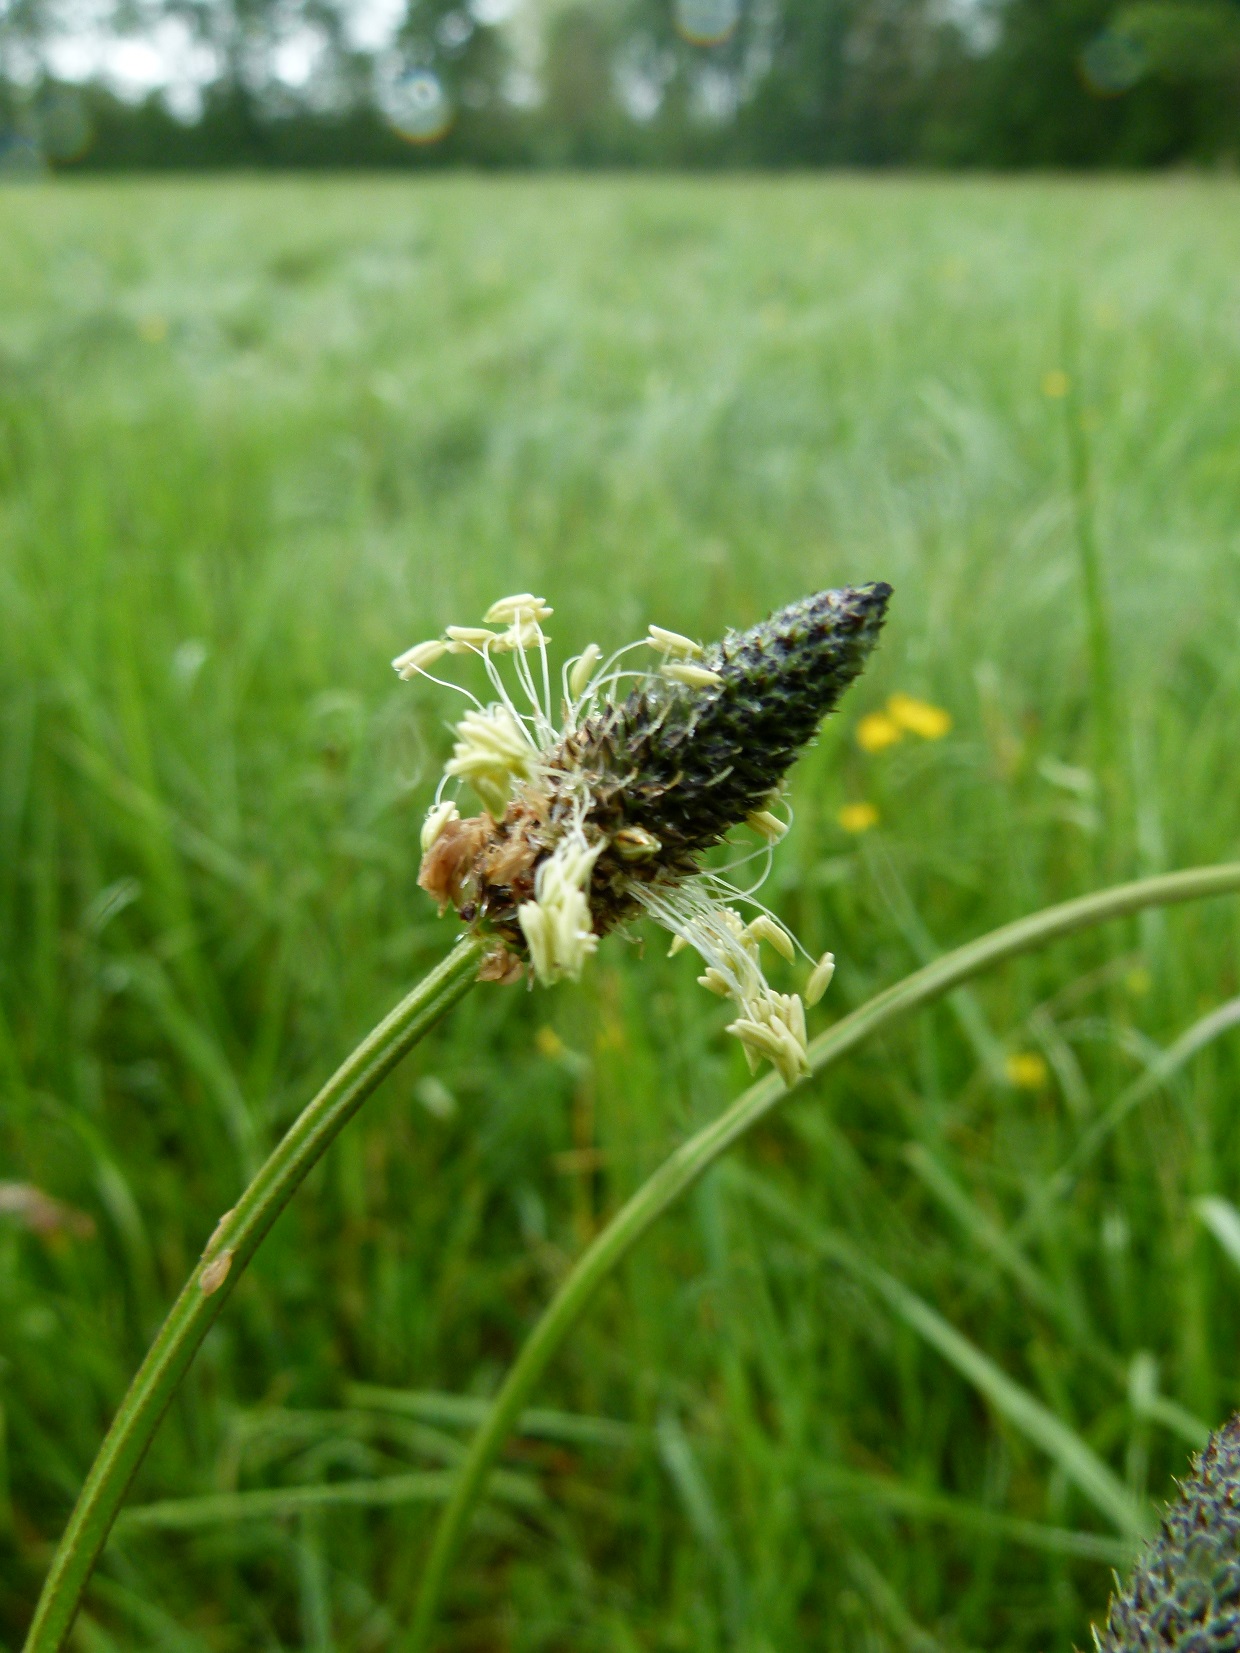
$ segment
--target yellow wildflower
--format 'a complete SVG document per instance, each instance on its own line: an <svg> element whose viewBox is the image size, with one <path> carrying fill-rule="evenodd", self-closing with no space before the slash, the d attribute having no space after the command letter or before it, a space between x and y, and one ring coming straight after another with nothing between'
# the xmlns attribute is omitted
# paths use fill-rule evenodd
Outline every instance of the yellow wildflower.
<svg viewBox="0 0 1240 1653"><path fill-rule="evenodd" d="M865 801L860 801L845 805L838 812L837 819L840 826L847 832L860 835L877 825L880 813L872 803Z"/></svg>
<svg viewBox="0 0 1240 1653"><path fill-rule="evenodd" d="M927 740L937 740L949 733L952 727L952 718L946 710L933 704L902 693L896 693L889 697L887 705L887 715L890 721L901 730L909 732Z"/></svg>
<svg viewBox="0 0 1240 1653"><path fill-rule="evenodd" d="M537 1050L545 1057L553 1060L561 1058L565 1054L566 1046L558 1033L550 1025L544 1025L537 1030L534 1040Z"/></svg>
<svg viewBox="0 0 1240 1653"><path fill-rule="evenodd" d="M1036 1052L1012 1052L1005 1058L1004 1071L1008 1082L1018 1089L1038 1090L1044 1087L1049 1077L1049 1071L1045 1059Z"/></svg>
<svg viewBox="0 0 1240 1653"><path fill-rule="evenodd" d="M901 740L904 733L899 725L884 712L875 712L863 717L857 726L856 737L858 744L867 752L876 753Z"/></svg>

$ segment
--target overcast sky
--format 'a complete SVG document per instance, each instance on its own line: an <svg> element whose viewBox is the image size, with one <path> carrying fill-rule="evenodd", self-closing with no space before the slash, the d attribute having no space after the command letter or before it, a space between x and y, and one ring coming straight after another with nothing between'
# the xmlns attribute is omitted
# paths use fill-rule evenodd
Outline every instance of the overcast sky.
<svg viewBox="0 0 1240 1653"><path fill-rule="evenodd" d="M136 99L160 90L174 110L191 117L199 107L201 90L219 71L215 52L178 19L163 17L139 32L119 33L114 25L115 0L64 0L54 11L55 24L43 51L47 65L59 79L72 82L101 81L123 96ZM348 41L357 50L380 54L389 45L404 14L406 0L349 0L341 9ZM303 86L313 74L324 43L319 31L295 20L274 49L270 66L276 77L291 87ZM512 11L512 0L475 0L471 8L481 22L500 22Z"/></svg>

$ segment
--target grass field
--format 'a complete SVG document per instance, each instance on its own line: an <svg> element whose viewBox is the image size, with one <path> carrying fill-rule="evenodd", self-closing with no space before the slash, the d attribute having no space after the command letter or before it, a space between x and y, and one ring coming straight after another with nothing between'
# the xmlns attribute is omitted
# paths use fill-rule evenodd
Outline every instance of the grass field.
<svg viewBox="0 0 1240 1653"><path fill-rule="evenodd" d="M0 1644L15 1651L78 1483L164 1309L257 1159L349 1046L445 948L450 932L415 886L418 826L456 713L446 694L393 679L390 656L511 589L546 592L556 649L628 641L651 621L706 638L825 584L886 577L897 589L882 655L792 778L798 825L779 852L770 900L815 952L831 945L841 963L817 1027L951 944L1106 881L1233 856L1240 841L1240 188L1230 182L462 180L58 184L0 191L0 1175L70 1208L0 1212ZM997 972L810 1085L647 1240L557 1361L454 1576L442 1647L596 1652L1083 1648L1132 1535L1086 1471L1101 1459L1139 1511L1240 1394L1240 1051L1217 1010L1240 994L1240 910L1226 899L1099 931ZM384 1086L279 1224L203 1351L136 1484L76 1634L82 1650L394 1649L443 1483L476 1414L567 1266L645 1173L747 1082L739 1052L689 960L609 939L578 988L480 991ZM864 751L857 724L899 690L948 710L951 734ZM1092 674L1081 564L1101 557L1113 688ZM1064 1426L1041 1440L995 1372ZM850 833L839 811L862 803L878 821Z"/></svg>

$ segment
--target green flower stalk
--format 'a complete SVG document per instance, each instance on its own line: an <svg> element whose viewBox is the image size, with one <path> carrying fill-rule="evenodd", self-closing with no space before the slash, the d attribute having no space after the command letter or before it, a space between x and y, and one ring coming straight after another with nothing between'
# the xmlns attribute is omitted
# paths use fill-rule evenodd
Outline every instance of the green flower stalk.
<svg viewBox="0 0 1240 1653"><path fill-rule="evenodd" d="M1239 1415L1211 1436L1177 1502L1166 1513L1159 1533L1148 1546L1123 1590L1112 1598L1105 1630L1094 1638L1098 1653L1236 1653L1240 1648L1240 1419Z"/></svg>
<svg viewBox="0 0 1240 1653"><path fill-rule="evenodd" d="M790 1085L807 1071L805 1006L822 997L834 967L830 953L812 965L804 996L772 992L758 956L763 941L792 961L801 945L754 897L791 816L780 798L784 774L865 663L878 640L892 588L878 583L805 597L751 628L706 646L660 627L605 660L594 643L563 667L559 716L554 715L544 622L553 612L540 597L522 593L493 604L484 627L449 627L442 638L419 644L392 662L403 678L422 674L448 654L473 654L481 660L498 699L474 706L456 727L456 745L422 832L421 885L488 942L481 975L494 980L577 978L605 933L645 913L699 953L707 968L699 980L740 1010L729 1030L741 1039L751 1066L769 1058ZM766 863L757 883L744 891L701 865L701 855L743 824L757 836L752 858ZM453 783L468 783L485 808L467 820L444 792ZM635 649L652 649L660 659L653 670L625 663ZM497 663L510 654L518 687L511 693ZM737 909L747 903L757 912L748 922Z"/></svg>

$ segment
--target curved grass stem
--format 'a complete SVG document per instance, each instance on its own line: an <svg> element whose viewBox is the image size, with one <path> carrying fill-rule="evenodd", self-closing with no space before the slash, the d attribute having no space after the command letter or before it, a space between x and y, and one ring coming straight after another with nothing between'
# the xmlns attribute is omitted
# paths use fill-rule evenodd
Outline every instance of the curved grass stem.
<svg viewBox="0 0 1240 1653"><path fill-rule="evenodd" d="M366 1037L301 1114L228 1214L221 1219L201 1258L175 1302L132 1383L94 1461L54 1557L26 1640L24 1653L58 1653L66 1641L86 1585L127 1490L171 1398L202 1341L270 1227L304 1178L379 1083L442 1015L467 992L475 978L481 945L465 939Z"/></svg>
<svg viewBox="0 0 1240 1653"><path fill-rule="evenodd" d="M580 1257L523 1345L459 1469L454 1491L440 1518L425 1565L411 1623L400 1653L422 1653L428 1645L447 1575L494 1462L535 1385L602 1283L651 1227L724 1152L782 1102L788 1094L779 1078L771 1074L748 1089L715 1120L683 1144L656 1170ZM944 995L989 968L1078 931L1149 908L1186 902L1240 890L1240 862L1192 869L1118 886L1047 909L1003 927L941 957L869 1000L811 1043L808 1054L813 1072L820 1073L900 1018Z"/></svg>

